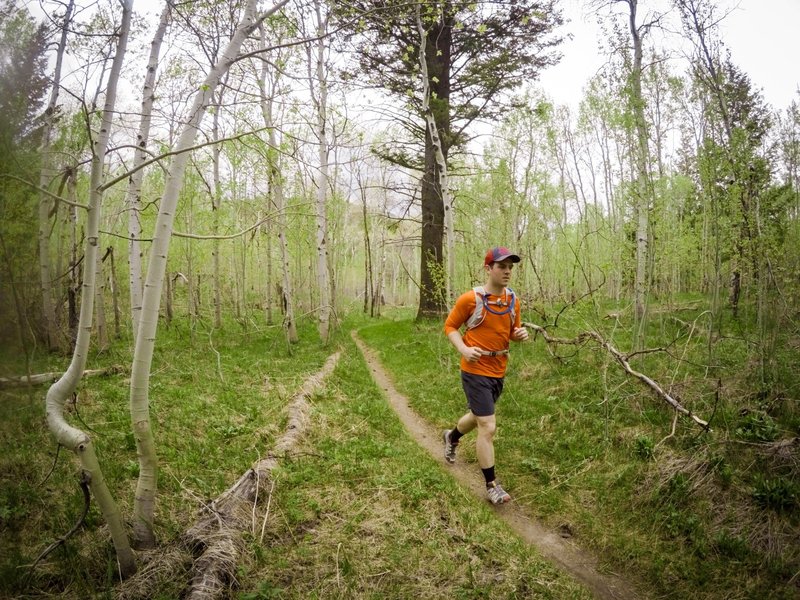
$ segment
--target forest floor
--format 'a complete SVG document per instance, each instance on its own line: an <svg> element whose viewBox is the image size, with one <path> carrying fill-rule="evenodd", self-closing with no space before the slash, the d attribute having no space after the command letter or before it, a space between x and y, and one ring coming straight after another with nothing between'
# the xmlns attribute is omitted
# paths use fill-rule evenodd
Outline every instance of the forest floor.
<svg viewBox="0 0 800 600"><path fill-rule="evenodd" d="M496 513L516 534L540 553L589 589L594 597L602 599L639 598L643 596L631 582L617 574L602 573L598 570L596 558L569 540L570 534L550 530L513 502L495 507ZM424 420L410 408L408 400L394 386L390 376L381 364L375 353L361 340L354 329L351 335L362 354L377 385L383 390L391 406L412 438L433 457L442 460L442 433ZM454 478L477 498L485 502L485 490L475 472L475 468L460 461L448 467Z"/></svg>
<svg viewBox="0 0 800 600"><path fill-rule="evenodd" d="M288 402L337 350L342 355L326 382L310 399L308 423L295 451L280 453L277 467L252 510L229 594L241 600L329 598L538 598L556 600L599 598L797 599L800 593L800 420L797 398L797 346L792 339L777 341L770 366L758 361L746 336L719 338L713 353L686 317L653 319L649 345L671 348L672 354L650 352L637 358L637 366L714 424L708 431L681 417L595 346L557 350L536 338L515 346L501 402L495 447L499 457L499 476L514 501L496 508L485 500L473 438L460 445L455 466L444 463L441 434L465 406L458 379L458 357L436 321L418 323L407 309L377 319L352 315L327 347L319 344L312 320L302 323L299 343L288 346L279 327L174 323L161 329L150 383L152 419L156 426L161 472L157 518L158 556L175 556L167 570L150 569L157 561L141 557L148 590L137 598L183 598L194 558L181 542L205 506L275 448L288 423ZM104 520L95 505L81 518L84 501L76 483L76 460L55 448L46 425L43 386L0 387L0 598L120 598L121 590ZM122 515L132 515L138 473L135 440L129 429L129 371L132 341L125 337L91 355L89 364L106 374L85 380L67 409L71 420L91 433ZM576 310L562 316L558 334L570 338L586 330L602 331L618 347L629 347L628 328ZM63 371L67 358L39 352L27 370L35 374ZM0 377L27 372L21 358L0 345ZM83 525L66 543L31 570L35 557L83 518ZM770 387L755 387L760 373L772 366Z"/></svg>

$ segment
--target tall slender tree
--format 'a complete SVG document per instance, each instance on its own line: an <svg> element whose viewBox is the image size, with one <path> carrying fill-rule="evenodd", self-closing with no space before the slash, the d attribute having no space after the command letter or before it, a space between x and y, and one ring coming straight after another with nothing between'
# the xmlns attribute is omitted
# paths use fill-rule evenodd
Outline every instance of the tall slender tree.
<svg viewBox="0 0 800 600"><path fill-rule="evenodd" d="M51 186L55 173L55 159L51 151L51 147L54 127L58 117L58 102L61 86L61 77L64 55L66 51L68 32L74 9L74 1L70 0L65 8L59 40L56 48L55 63L49 100L43 118L43 125L41 135L41 154L40 189L45 190ZM53 275L50 260L50 219L53 201L47 194L41 191L39 205L39 270L42 293L42 304L47 344L52 349L63 345L64 336L59 335L52 280Z"/></svg>
<svg viewBox="0 0 800 600"><path fill-rule="evenodd" d="M248 0L244 7L238 26L217 61L210 69L195 95L178 138L166 181L156 222L145 282L141 321L134 351L130 390L130 409L140 468L134 507L134 539L139 547L151 547L155 545L155 535L153 525L157 486L157 458L150 420L149 401L149 381L154 349L159 310L170 242L176 209L191 148L197 135L207 107L212 103L214 94L221 79L236 59L243 43L256 29L262 20L282 7L289 0L282 0L267 11L258 14L255 0Z"/></svg>
<svg viewBox="0 0 800 600"><path fill-rule="evenodd" d="M84 271L79 328L71 362L63 376L49 388L46 397L46 412L49 429L58 443L78 454L84 474L108 524L123 578L135 573L136 564L119 510L107 487L90 437L84 432L69 425L64 417L63 408L66 401L74 392L81 378L87 359L91 331L99 247L99 229L105 164L116 101L116 94L127 46L132 13L132 0L126 0L122 5L123 9L114 58L108 77L100 126L92 146L91 174L83 267Z"/></svg>
<svg viewBox="0 0 800 600"><path fill-rule="evenodd" d="M332 307L331 278L329 271L327 201L329 185L329 161L330 157L328 107L328 74L326 41L329 19L329 15L320 0L314 0L313 13L315 28L315 41L307 43L307 62L309 74L308 78L312 101L315 111L315 128L318 162L315 180L316 192L316 221L317 285L319 294L318 329L323 344L327 344L330 336Z"/></svg>
<svg viewBox="0 0 800 600"><path fill-rule="evenodd" d="M142 252L140 243L141 227L140 217L141 203L141 193L144 170L140 168L148 158L147 147L149 142L153 107L155 96L155 86L158 63L162 45L170 19L171 9L171 2L165 2L151 44L143 85L140 121L136 139L137 148L132 164L133 172L129 180L126 195L126 205L129 211L128 218L129 247L128 251L129 263L129 287L132 327L135 341L138 330L142 299Z"/></svg>
<svg viewBox="0 0 800 600"><path fill-rule="evenodd" d="M523 81L534 80L540 70L559 59L553 50L561 40L553 34L554 28L563 22L555 0L528 0L511 3L480 3L446 0L422 2L420 7L426 36L424 57L430 93L430 110L438 132L445 164L452 148L460 148L468 139L467 129L477 118L491 118L500 114L507 105L508 94ZM389 2L357 1L340 7L339 14L350 18L356 13L362 26L349 34L348 39L358 50L359 68L353 79L365 80L403 101L413 117L400 120L414 144L410 151L387 148L382 153L386 160L421 172L421 204L420 289L418 317L439 315L445 308L443 239L445 211L440 168L437 164L435 145L422 109L423 95L409 91L420 89L418 83L421 45L416 20L416 10L410 10L407 3L394 0Z"/></svg>

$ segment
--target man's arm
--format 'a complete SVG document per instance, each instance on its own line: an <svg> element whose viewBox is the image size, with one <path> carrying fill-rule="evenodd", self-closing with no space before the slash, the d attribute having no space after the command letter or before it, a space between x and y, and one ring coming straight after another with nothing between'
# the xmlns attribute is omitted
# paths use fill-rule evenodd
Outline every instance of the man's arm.
<svg viewBox="0 0 800 600"><path fill-rule="evenodd" d="M468 292L460 296L457 300L455 305L449 314L445 323L445 332L448 338L453 345L466 360L470 362L477 362L482 354L480 349L476 347L470 347L465 344L459 330L468 319L474 309L474 294Z"/></svg>
<svg viewBox="0 0 800 600"><path fill-rule="evenodd" d="M519 342L527 340L529 336L529 333L527 329L521 326L521 308L518 300L515 309L515 321L511 336L511 340Z"/></svg>
<svg viewBox="0 0 800 600"><path fill-rule="evenodd" d="M480 348L467 346L463 341L463 338L458 330L453 330L448 333L447 336L450 341L459 352L468 362L477 362L482 355Z"/></svg>

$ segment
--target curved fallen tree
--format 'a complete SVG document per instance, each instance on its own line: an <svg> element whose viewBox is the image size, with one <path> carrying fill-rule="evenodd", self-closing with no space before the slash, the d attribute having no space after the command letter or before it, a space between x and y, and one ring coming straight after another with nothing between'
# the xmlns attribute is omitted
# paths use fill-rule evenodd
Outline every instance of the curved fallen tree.
<svg viewBox="0 0 800 600"><path fill-rule="evenodd" d="M0 378L0 388L17 387L28 385L39 385L57 380L63 376L65 372L47 372L25 376L20 376L5 378ZM81 376L81 379L94 376L119 373L123 371L122 367L115 366L102 369L90 369L84 370Z"/></svg>
<svg viewBox="0 0 800 600"><path fill-rule="evenodd" d="M613 346L598 333L591 331L582 332L573 338L552 337L544 327L524 321L521 325L531 330L537 335L541 335L548 344L581 346L591 339L611 354L627 373L639 380L647 386L659 397L668 403L676 411L689 417L705 429L709 429L709 424L681 404L661 387L658 383L648 376L632 368L629 362L630 356L621 352Z"/></svg>

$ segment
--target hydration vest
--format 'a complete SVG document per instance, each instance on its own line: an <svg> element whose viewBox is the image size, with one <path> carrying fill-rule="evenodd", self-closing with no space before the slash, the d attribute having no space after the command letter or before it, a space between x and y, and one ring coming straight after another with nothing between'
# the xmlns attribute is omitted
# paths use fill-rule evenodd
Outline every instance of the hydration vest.
<svg viewBox="0 0 800 600"><path fill-rule="evenodd" d="M475 295L475 308L472 314L465 324L468 331L480 326L485 318L487 312L496 315L509 315L510 321L510 328L513 328L516 316L515 311L516 295L510 288L504 288L504 295L511 298L506 302L499 299L490 301L486 292L483 286L473 287ZM499 309L492 308L499 307Z"/></svg>

